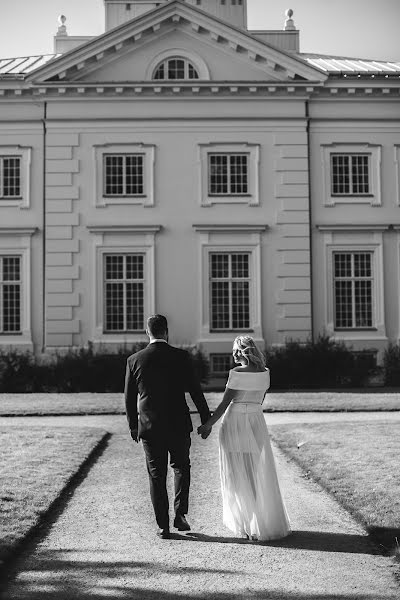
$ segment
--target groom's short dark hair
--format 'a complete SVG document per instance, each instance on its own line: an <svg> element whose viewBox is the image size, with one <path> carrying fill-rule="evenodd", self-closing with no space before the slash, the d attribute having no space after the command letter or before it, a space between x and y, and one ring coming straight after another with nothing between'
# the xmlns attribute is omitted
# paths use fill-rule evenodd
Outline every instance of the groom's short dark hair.
<svg viewBox="0 0 400 600"><path fill-rule="evenodd" d="M155 315L151 316L147 319L147 326L148 332L155 338L159 338L157 337L164 336L168 331L168 325L166 317L160 314Z"/></svg>

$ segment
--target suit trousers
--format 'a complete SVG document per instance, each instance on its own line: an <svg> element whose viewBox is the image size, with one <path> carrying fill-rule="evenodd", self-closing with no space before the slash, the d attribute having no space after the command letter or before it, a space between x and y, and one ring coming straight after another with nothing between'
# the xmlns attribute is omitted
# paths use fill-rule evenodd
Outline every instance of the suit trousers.
<svg viewBox="0 0 400 600"><path fill-rule="evenodd" d="M170 465L174 471L174 484L175 490L174 507L175 515L186 515L188 510L190 479L190 447L191 443L190 432L182 436L161 437L148 440L142 440L145 453L150 486L150 494L158 526L162 529L169 529L169 504L166 483L167 478L168 454L170 459Z"/></svg>

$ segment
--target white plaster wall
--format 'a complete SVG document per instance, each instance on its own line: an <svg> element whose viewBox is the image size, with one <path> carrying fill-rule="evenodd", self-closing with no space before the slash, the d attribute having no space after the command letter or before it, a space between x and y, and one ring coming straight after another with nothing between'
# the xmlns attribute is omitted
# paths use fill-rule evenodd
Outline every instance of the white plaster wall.
<svg viewBox="0 0 400 600"><path fill-rule="evenodd" d="M326 304L325 292L326 266L324 251L323 234L316 229L315 225L349 224L368 225L396 226L399 222L398 185L396 157L395 149L400 140L399 110L398 103L382 98L374 98L367 100L361 100L313 102L311 106L311 113L315 118L311 124L311 182L313 233L313 278L314 284L313 307L316 333L322 332L325 326L326 312L325 308ZM347 144L372 144L379 148L381 157L380 172L380 180L381 206L340 202L333 206L324 206L324 196L323 173L321 162L321 145L330 143ZM368 348L377 348L380 358L388 341L396 342L399 338L399 248L398 231L385 228L382 234L384 318L386 339L374 339L380 337L377 333L363 334L366 340L359 340L356 331L348 334L348 343L357 349ZM352 236L350 231L348 241L360 239L360 234Z"/></svg>

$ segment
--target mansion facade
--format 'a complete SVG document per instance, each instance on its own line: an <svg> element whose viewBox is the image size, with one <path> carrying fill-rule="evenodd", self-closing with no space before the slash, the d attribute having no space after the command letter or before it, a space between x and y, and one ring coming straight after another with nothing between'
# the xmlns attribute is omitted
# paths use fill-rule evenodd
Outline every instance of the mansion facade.
<svg viewBox="0 0 400 600"><path fill-rule="evenodd" d="M226 372L234 336L248 331L260 345L283 345L288 339L306 341L324 333L358 351L367 350L380 359L388 343L400 341L400 62L377 61L301 53L291 10L281 31L247 30L246 0L104 0L107 32L95 37L69 36L62 16L51 55L0 59L0 346L42 353L89 345L110 350L144 340L146 317L156 311L168 316L172 344L199 344L210 357L213 373Z"/></svg>

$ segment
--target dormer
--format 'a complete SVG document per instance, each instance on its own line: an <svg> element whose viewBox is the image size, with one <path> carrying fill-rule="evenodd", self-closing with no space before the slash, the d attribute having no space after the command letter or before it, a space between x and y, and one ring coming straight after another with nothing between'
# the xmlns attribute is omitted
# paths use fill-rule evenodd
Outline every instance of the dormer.
<svg viewBox="0 0 400 600"><path fill-rule="evenodd" d="M105 29L107 31L129 20L169 2L169 0L161 0L157 1L149 0L104 0L105 10ZM205 11L230 24L241 29L246 29L247 25L247 0L184 0L185 2Z"/></svg>

